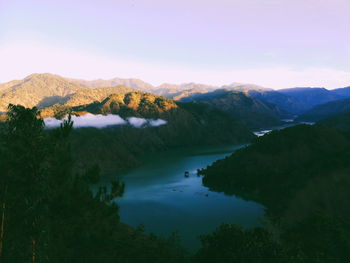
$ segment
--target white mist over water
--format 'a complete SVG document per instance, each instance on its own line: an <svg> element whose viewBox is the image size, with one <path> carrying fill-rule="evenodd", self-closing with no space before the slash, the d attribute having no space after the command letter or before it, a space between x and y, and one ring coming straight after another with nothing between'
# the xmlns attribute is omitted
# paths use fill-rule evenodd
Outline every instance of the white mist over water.
<svg viewBox="0 0 350 263"><path fill-rule="evenodd" d="M117 115L110 114L106 115L100 115L102 114L95 115L90 113L80 116L72 116L72 119L74 128L90 127L99 128L103 128L108 126L117 125L130 125L136 128L151 127L155 127L165 125L167 121L160 119L149 119L134 117L127 118L126 120ZM44 119L45 125L48 128L55 128L60 126L62 122L68 118L66 116L63 120L59 120L53 117L49 117Z"/></svg>

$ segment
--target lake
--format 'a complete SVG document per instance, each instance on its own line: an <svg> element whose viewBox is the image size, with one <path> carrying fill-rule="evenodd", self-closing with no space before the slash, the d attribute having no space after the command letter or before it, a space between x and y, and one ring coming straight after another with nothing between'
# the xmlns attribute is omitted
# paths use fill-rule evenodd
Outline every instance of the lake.
<svg viewBox="0 0 350 263"><path fill-rule="evenodd" d="M196 170L202 168L230 154L245 145L234 146L210 147L199 147L182 150L173 150L147 156L143 165L137 168L129 170L121 174L113 175L108 178L112 179L118 177L126 184L124 196L118 199L121 221L135 227L143 223L146 233L152 233L166 237L175 231L180 237L181 244L193 251L200 246L198 235L210 233L222 223L233 223L248 227L257 226L264 215L264 207L257 203L246 201L240 198L210 191L202 185L202 178L196 175ZM185 171L189 171L189 177L184 176Z"/></svg>

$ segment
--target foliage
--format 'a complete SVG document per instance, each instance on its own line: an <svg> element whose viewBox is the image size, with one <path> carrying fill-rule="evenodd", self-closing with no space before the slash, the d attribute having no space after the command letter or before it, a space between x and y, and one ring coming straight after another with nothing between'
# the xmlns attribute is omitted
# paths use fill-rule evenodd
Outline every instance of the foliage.
<svg viewBox="0 0 350 263"><path fill-rule="evenodd" d="M283 260L284 254L281 246L274 240L272 234L263 228L244 229L236 225L224 224L219 227L211 234L202 236L201 238L202 244L202 248L197 253L195 262L212 262L223 263L227 262L244 263L264 263L285 262Z"/></svg>
<svg viewBox="0 0 350 263"><path fill-rule="evenodd" d="M350 99L338 99L340 100L333 101L323 104L314 107L297 118L297 120L306 121L319 121L328 117L331 117L339 115L350 111Z"/></svg>
<svg viewBox="0 0 350 263"><path fill-rule="evenodd" d="M204 184L215 190L222 191L229 194L242 193L245 197L262 203L268 206L272 214L281 214L297 191L305 187L309 180L316 177L320 177L335 170L349 166L347 157L350 143L346 136L333 129L323 126L298 125L293 127L278 131L274 131L269 134L258 138L249 146L224 159L216 162L204 171L205 176L203 180Z"/></svg>
<svg viewBox="0 0 350 263"><path fill-rule="evenodd" d="M287 113L280 109L279 107L268 102L263 101L252 96L247 93L219 89L212 92L202 94L198 93L193 94L190 96L182 99L183 102L196 101L223 111L229 114L252 129L258 129L258 128L275 126L281 124L280 118Z"/></svg>
<svg viewBox="0 0 350 263"><path fill-rule="evenodd" d="M142 162L142 155L151 152L183 147L201 145L228 144L226 143L236 144L248 142L255 137L244 125L227 114L214 108L198 103L182 103L176 104L171 100L145 93L134 93L127 96L128 105L124 104L125 95L112 95L102 103L91 104L85 107L73 108L74 112L85 110L93 113L118 114L124 117L133 116L145 118L160 118L166 120L168 124L157 127L137 128L129 126L113 126L102 129L88 128L74 129L71 137L73 153L77 160L79 167L94 164L99 164L103 173L108 172L114 172L118 170L136 166Z"/></svg>
<svg viewBox="0 0 350 263"><path fill-rule="evenodd" d="M340 114L328 117L319 121L319 123L336 129L346 133L349 134L350 134L350 111L347 111Z"/></svg>
<svg viewBox="0 0 350 263"><path fill-rule="evenodd" d="M268 215L272 220L270 228L274 229L275 240L282 249L283 262L319 262L348 262L350 258L350 212L347 201L350 196L350 162L350 144L348 136L334 129L320 125L300 125L279 131L275 131L258 138L249 146L238 151L233 155L217 162L202 171L204 175L203 182L212 189L238 195L251 200L262 202L267 208ZM220 239L225 239L223 234L216 237ZM229 246L223 250L231 250Z"/></svg>
<svg viewBox="0 0 350 263"><path fill-rule="evenodd" d="M124 186L119 182L114 182L110 188L103 187L94 195L90 190L90 184L98 181L99 168L95 167L84 173L77 174L73 172L74 161L71 155L69 137L73 124L70 118L62 124L60 128L48 131L44 130L43 120L38 117L39 113L36 108L28 109L21 106L10 105L8 115L9 120L2 128L2 133L0 149L0 213L0 262L146 262L184 262L186 255L181 248L177 247L165 240L152 236L148 236L119 222L118 207L115 202L115 198L122 195Z"/></svg>

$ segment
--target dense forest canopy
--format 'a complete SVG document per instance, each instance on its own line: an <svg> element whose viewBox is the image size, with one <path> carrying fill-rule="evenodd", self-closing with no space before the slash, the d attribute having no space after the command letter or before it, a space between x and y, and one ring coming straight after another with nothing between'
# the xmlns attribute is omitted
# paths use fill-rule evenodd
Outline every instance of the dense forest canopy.
<svg viewBox="0 0 350 263"><path fill-rule="evenodd" d="M46 129L38 109L11 105L0 127L0 262L145 262L264 262L299 263L348 262L350 247L350 211L347 201L350 197L350 163L350 150L349 115L345 114L326 119L315 125L300 125L272 132L261 137L254 137L246 127L226 113L202 103L181 103L144 93L134 92L112 95L103 101L85 106L57 108L55 114L82 112L119 114L124 117L133 116L167 119L167 125L139 129L129 126L118 126L101 129L91 128L72 129L74 125L69 116L58 129ZM235 195L264 204L267 209L267 217L263 226L247 229L231 224L220 225L214 233L201 236L202 246L193 256L179 246L175 239L166 239L144 233L142 228L134 229L120 222L116 200L123 194L124 186L122 182L113 182L110 187L101 187L94 195L90 190L91 185L98 183L101 172L112 171L139 164L139 157L147 151L156 151L193 145L248 142L252 140L250 145L200 171L204 175L203 183L213 191L221 191L229 195Z"/></svg>
<svg viewBox="0 0 350 263"><path fill-rule="evenodd" d="M121 223L118 214L118 207L113 200L123 194L123 184L117 181L113 183L110 188L102 187L93 195L88 186L98 181L99 171L98 166L79 174L73 172L74 161L71 154L69 138L73 123L68 119L60 128L48 131L43 129L44 124L36 108L29 109L21 106L10 105L7 123L1 127L0 162L0 198L1 205L0 230L0 262L137 262L184 262L185 253L175 245L157 237L144 235L141 230L133 229Z"/></svg>
<svg viewBox="0 0 350 263"><path fill-rule="evenodd" d="M201 172L204 174L203 183L211 189L224 192L230 195L236 195L265 204L270 225L267 229L272 229L278 239L287 262L347 262L350 258L349 250L350 246L350 210L347 203L350 197L350 162L350 134L341 132L333 128L321 125L301 125L272 132L256 139L251 145L239 150L234 154L222 160L216 162ZM223 242L225 231L221 230L217 236L208 236L216 242ZM212 251L213 247L209 247L206 252Z"/></svg>
<svg viewBox="0 0 350 263"><path fill-rule="evenodd" d="M195 102L185 103L175 103L173 100L143 92L133 92L124 94L113 94L101 102L75 107L66 107L58 106L44 109L42 115L46 116L50 112L58 117L62 117L69 113L74 114L83 114L88 112L94 114L116 114L125 118L131 117L148 118L154 119L159 118L166 121L166 125L157 127L137 128L126 125L122 126L113 126L102 129L90 128L73 129L71 138L73 153L77 160L79 166L85 166L94 163L99 164L103 172L113 172L140 164L142 155L152 152L191 146L223 144L238 144L250 141L255 137L244 124L234 118L229 114L204 104Z"/></svg>

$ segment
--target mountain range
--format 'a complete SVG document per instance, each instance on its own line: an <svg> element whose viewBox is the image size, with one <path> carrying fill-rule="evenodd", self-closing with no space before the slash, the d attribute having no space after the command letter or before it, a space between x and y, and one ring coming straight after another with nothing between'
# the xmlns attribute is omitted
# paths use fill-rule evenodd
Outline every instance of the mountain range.
<svg viewBox="0 0 350 263"><path fill-rule="evenodd" d="M332 112L339 113L348 108L346 98L350 98L350 87L329 90L322 88L297 88L274 90L251 84L234 83L222 86L217 86L194 83L186 83L178 85L172 84L163 84L157 87L138 79L129 79L115 78L107 80L99 79L90 81L86 80L67 78L45 72L44 74L32 74L21 80L14 80L0 85L0 112L6 112L9 103L23 105L27 107L36 106L41 109L61 105L69 107L80 106L102 101L112 94L124 94L136 91L148 92L182 102L197 101L227 112L253 129L276 124L282 119L292 119L297 115L307 116L320 115L316 119L333 115L316 112Z"/></svg>
<svg viewBox="0 0 350 263"><path fill-rule="evenodd" d="M152 94L137 91L124 94L112 94L102 101L86 105L73 107L62 106L58 107L54 115L63 116L70 111L74 114L83 114L87 113L98 114L112 114L127 118L131 117L142 118L160 119L165 121L166 125L146 128L135 128L128 125L118 125L100 129L91 128L75 129L72 133L72 144L76 158L81 167L87 167L97 163L104 173L132 167L140 163L142 154L174 148L203 145L213 145L229 143L235 144L240 143L246 143L252 140L254 136L245 125L228 114L213 107L203 104L194 102L184 103L177 103L170 99ZM45 112L51 108L42 110Z"/></svg>
<svg viewBox="0 0 350 263"><path fill-rule="evenodd" d="M27 107L34 107L43 108L51 106L55 104L66 104L72 106L82 105L102 100L103 99L112 93L123 93L133 91L132 88L125 86L120 86L105 88L90 88L78 82L67 79L57 75L49 74L32 74L22 80L17 81L13 81L0 85L0 112L6 112L8 104L20 104Z"/></svg>
<svg viewBox="0 0 350 263"><path fill-rule="evenodd" d="M214 91L206 93L194 93L187 97L181 99L182 102L196 101L211 106L228 113L245 124L252 129L257 129L263 127L275 126L281 124L281 119L289 117L289 113L281 109L276 105L270 103L256 98L245 92L235 91L224 89L218 89Z"/></svg>
<svg viewBox="0 0 350 263"><path fill-rule="evenodd" d="M321 120L325 118L339 114L345 113L350 111L350 99L342 99L340 100L332 101L324 104L318 105L311 109L305 112L298 117L296 120L313 122Z"/></svg>

